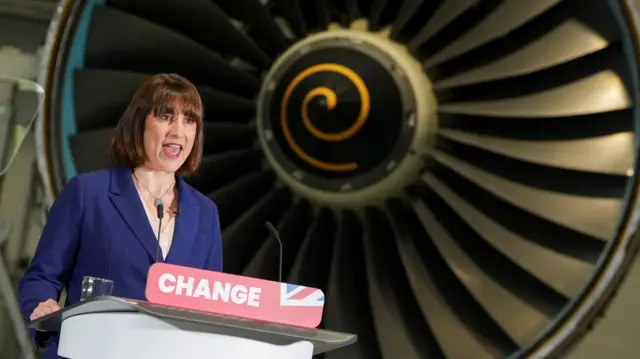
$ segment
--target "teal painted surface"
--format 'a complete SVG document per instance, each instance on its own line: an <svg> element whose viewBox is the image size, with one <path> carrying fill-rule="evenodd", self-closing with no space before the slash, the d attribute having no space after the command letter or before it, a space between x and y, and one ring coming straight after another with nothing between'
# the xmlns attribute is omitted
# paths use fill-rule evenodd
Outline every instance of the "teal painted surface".
<svg viewBox="0 0 640 359"><path fill-rule="evenodd" d="M103 5L106 0L86 0L87 2L80 17L71 45L67 60L64 76L61 104L61 132L60 130L63 162L65 174L67 181L77 173L70 147L69 139L77 132L75 109L74 105L75 101L75 96L74 74L76 69L80 69L84 67L85 53L89 27L95 5Z"/></svg>

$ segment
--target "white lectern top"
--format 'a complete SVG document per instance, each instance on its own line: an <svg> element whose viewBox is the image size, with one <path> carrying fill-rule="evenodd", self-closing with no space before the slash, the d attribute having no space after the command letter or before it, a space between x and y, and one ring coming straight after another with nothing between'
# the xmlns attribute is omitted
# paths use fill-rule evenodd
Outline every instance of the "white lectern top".
<svg viewBox="0 0 640 359"><path fill-rule="evenodd" d="M252 320L185 310L157 305L142 301L113 297L96 297L70 306L59 311L33 321L29 323L29 327L54 332L59 332L62 326L62 322L73 317L90 314L107 313L140 313L160 320L181 321L194 324L203 324L237 337L258 340L264 342L276 344L285 344L305 341L313 344L313 354L318 354L337 349L355 343L357 339L357 335L326 330L301 328L261 322Z"/></svg>

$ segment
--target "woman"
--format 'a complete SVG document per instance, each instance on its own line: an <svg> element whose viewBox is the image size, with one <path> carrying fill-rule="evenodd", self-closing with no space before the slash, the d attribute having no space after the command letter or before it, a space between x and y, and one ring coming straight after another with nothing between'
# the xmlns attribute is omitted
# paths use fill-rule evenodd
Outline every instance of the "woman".
<svg viewBox="0 0 640 359"><path fill-rule="evenodd" d="M140 86L117 125L111 143L110 154L115 166L91 173L75 176L62 190L52 208L31 264L20 281L19 292L21 307L26 319L33 320L60 309L57 303L63 288L67 289L66 306L78 302L81 294L81 283L84 275L114 280L113 296L144 300L147 272L156 259L173 264L217 271L222 271L222 247L218 213L212 201L185 183L180 176L194 173L200 164L203 144L202 101L195 87L187 80L175 74L161 74L152 77ZM48 348L45 358L57 358L57 340L49 333L33 332L37 346ZM163 204L164 214L158 240L157 236L159 221L155 204L160 200Z"/></svg>

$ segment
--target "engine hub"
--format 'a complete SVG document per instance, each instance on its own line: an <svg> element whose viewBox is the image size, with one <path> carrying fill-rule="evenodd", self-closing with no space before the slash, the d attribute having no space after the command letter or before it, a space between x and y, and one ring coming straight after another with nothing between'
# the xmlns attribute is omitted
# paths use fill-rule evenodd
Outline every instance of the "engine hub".
<svg viewBox="0 0 640 359"><path fill-rule="evenodd" d="M422 66L403 48L382 35L355 29L338 29L309 36L293 46L278 59L268 73L259 97L257 117L260 142L267 159L280 178L300 195L318 203L339 207L358 207L382 201L399 193L404 187L417 179L436 128L436 102L429 80L422 70Z"/></svg>

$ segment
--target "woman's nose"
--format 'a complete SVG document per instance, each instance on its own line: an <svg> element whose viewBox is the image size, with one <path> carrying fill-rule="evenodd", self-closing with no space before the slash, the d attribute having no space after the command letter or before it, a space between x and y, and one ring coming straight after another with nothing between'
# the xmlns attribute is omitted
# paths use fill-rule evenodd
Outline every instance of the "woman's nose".
<svg viewBox="0 0 640 359"><path fill-rule="evenodd" d="M185 120L184 116L180 115L172 121L170 129L172 135L173 135L177 137L183 137L185 132L184 126L185 124Z"/></svg>

